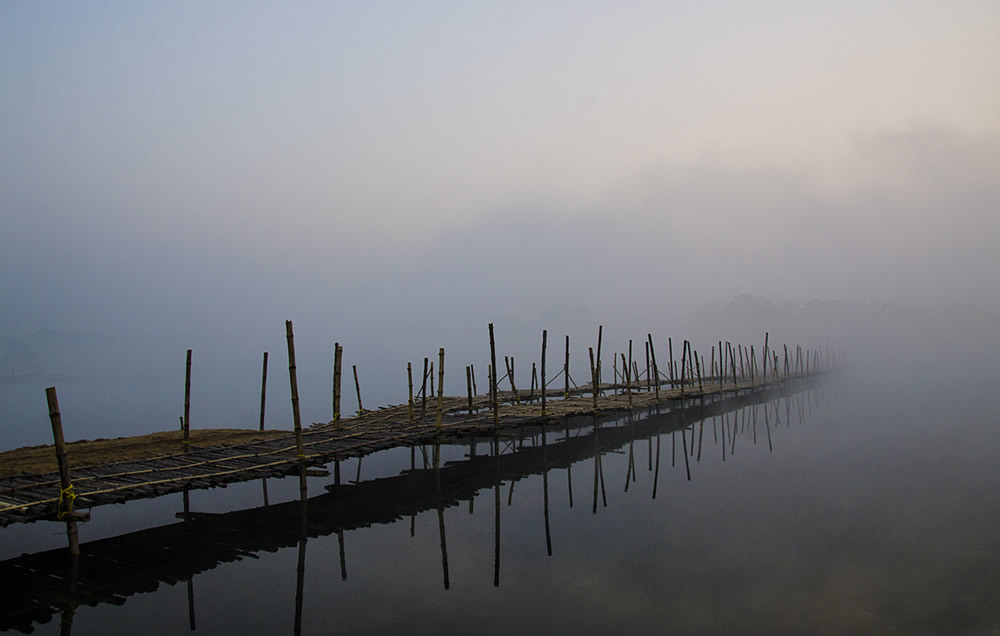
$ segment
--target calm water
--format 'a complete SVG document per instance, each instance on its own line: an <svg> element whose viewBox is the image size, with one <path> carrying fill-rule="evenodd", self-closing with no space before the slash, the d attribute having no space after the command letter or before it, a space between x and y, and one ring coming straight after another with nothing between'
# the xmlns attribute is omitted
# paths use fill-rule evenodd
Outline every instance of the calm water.
<svg viewBox="0 0 1000 636"><path fill-rule="evenodd" d="M697 410L600 420L576 420L547 429L544 444L538 431L499 442L500 455L486 442L441 447L439 471L433 471L435 449L400 450L340 464L341 487L328 494L334 476L308 479L310 499L303 518L295 480L268 481L268 509L260 481L190 496L194 512L259 509L179 523L180 497L95 509L95 520L80 529L84 540L153 527L128 538L91 543L98 562L138 558L143 567L122 568L104 592L130 595L74 610L71 629L76 634L235 633L451 633L1000 633L1000 463L995 376L948 374L918 380L885 374L842 374L794 394L775 395L699 420ZM58 524L2 529L4 557L64 544ZM46 623L33 623L35 633L59 633L59 612ZM107 570L81 564L81 579L107 577Z"/></svg>

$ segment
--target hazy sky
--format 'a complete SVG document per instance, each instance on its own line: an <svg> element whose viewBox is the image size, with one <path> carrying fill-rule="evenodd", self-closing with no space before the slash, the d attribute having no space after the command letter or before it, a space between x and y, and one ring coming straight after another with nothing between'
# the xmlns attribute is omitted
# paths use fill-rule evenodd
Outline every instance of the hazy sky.
<svg viewBox="0 0 1000 636"><path fill-rule="evenodd" d="M1000 256L1000 4L995 1L905 2L422 2L3 3L0 7L0 333L20 334L40 327L218 332L248 324L280 333L282 318L402 327L416 314L474 321L502 313L536 315L552 304L587 307L598 318L621 312L663 312L747 293L800 303L812 298L893 299L918 303L977 302L996 309Z"/></svg>

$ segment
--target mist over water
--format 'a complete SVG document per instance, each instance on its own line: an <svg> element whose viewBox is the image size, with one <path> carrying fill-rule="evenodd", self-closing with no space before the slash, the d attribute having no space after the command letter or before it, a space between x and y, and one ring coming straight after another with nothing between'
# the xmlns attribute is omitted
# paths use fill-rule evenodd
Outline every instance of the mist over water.
<svg viewBox="0 0 1000 636"><path fill-rule="evenodd" d="M589 378L588 353L603 325L603 359L629 350L643 367L647 333L661 362L686 339L707 361L721 340L784 354L783 345L834 352L844 367L807 391L742 411L727 457L714 434L688 475L676 451L681 433L664 431L572 464L575 505L569 508L567 467L502 480L500 587L494 583L494 489L485 487L462 505L428 509L393 523L309 536L301 631L408 632L990 633L998 630L997 476L1000 367L1000 258L994 244L1000 233L1000 5L994 2L841 4L640 2L627 8L591 0L577 3L261 6L221 1L197 10L162 5L0 5L0 451L52 441L44 390L56 386L67 440L129 436L177 428L183 411L185 351L193 351L192 428L257 428L262 354L269 352L266 428L292 430L284 322L293 320L303 422L330 421L334 342L344 346L343 413L358 410L351 370L356 364L365 408L405 402L407 362L417 370L446 349L446 393L465 395L465 365L474 365L480 394L486 389L490 322L496 328L498 357L513 356L519 386L528 383L547 329L550 366L571 342L570 374L579 385ZM294 536L195 575L199 632L273 633L293 627L299 547ZM164 582L122 604L78 608L75 633L174 633L187 630L185 582ZM80 534L85 542L176 523L177 501L167 498L99 509ZM0 530L0 559L63 546L62 527L36 524ZM227 513L261 505L259 483L191 493L195 510ZM365 459L362 479L398 477L410 458L403 450ZM595 515L589 499L596 461L606 484ZM446 526L451 586L443 590L440 527ZM294 500L295 485L272 479L272 503ZM663 451L656 500L648 452ZM552 556L547 555L543 510L547 483ZM444 460L467 461L468 447L447 446ZM759 429L764 412L775 418L769 445ZM341 537L346 541L349 576L340 580ZM607 427L629 427L628 415L614 415ZM328 483L311 477L311 496Z"/></svg>
<svg viewBox="0 0 1000 636"><path fill-rule="evenodd" d="M549 424L545 452L538 429L502 442L500 460L534 452L530 472L492 484L491 468L480 469L477 495L444 506L448 587L443 586L442 542L433 492L426 493L423 513L343 532L346 579L342 579L338 533L311 531L307 540L301 624L304 633L327 630L332 616L348 632L394 633L411 624L421 633L477 624L485 633L624 630L637 633L672 631L708 633L852 631L866 633L982 633L1000 626L995 604L1000 548L995 533L1000 513L994 494L1000 482L994 467L1000 455L1000 433L980 369L953 364L941 373L846 370L703 420L693 417L681 428L679 414L640 413L603 417L595 441L622 439L595 457L593 423L583 420ZM295 615L297 506L278 527L290 536L275 552L259 552L255 558L220 564L194 577L198 633L289 630ZM78 608L74 633L105 633L111 623L123 634L144 624L153 633L175 633L186 627L184 584L160 585L156 591L128 597L126 604ZM259 483L196 494L191 509L204 512L260 506ZM411 465L407 450L342 463L342 479L392 477ZM148 512L119 513L118 525L169 524L178 496L138 504ZM310 478L310 524L329 524L323 492L330 478ZM451 466L471 462L469 445L442 448L442 481ZM295 484L271 480L271 506L296 498ZM591 450L565 467L560 449L572 441ZM99 508L94 538L116 534ZM656 434L628 435L667 417L675 418ZM496 570L494 535L498 501L500 524L500 567ZM246 596L266 595L272 602L247 609ZM369 612L372 598L394 608L392 612ZM482 440L475 454L489 461L489 445ZM49 543L61 547L62 537L55 533Z"/></svg>

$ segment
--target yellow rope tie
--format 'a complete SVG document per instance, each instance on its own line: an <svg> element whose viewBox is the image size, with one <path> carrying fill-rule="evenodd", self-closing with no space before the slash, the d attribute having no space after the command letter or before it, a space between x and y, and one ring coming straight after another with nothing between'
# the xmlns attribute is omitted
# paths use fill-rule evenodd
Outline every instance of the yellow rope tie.
<svg viewBox="0 0 1000 636"><path fill-rule="evenodd" d="M60 490L60 496L57 508L57 518L62 521L67 515L73 512L74 502L76 496L72 482L68 487Z"/></svg>
<svg viewBox="0 0 1000 636"><path fill-rule="evenodd" d="M300 453L300 454L297 455L297 458L301 460L303 460L307 457L305 455Z"/></svg>

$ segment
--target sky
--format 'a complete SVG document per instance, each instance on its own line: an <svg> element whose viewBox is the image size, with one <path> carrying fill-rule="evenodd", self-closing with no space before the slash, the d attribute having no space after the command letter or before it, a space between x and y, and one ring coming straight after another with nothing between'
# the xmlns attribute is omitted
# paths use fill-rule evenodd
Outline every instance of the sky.
<svg viewBox="0 0 1000 636"><path fill-rule="evenodd" d="M617 321L641 325L745 294L799 305L818 298L924 306L973 305L999 311L1000 159L1000 4L992 1L886 2L424 2L2 3L0 16L0 336L21 336L43 328L83 332L189 334L243 342L255 357L265 335L280 348L285 318L316 340L367 344L415 339L429 352L460 327L480 337L488 320L517 324Z"/></svg>

